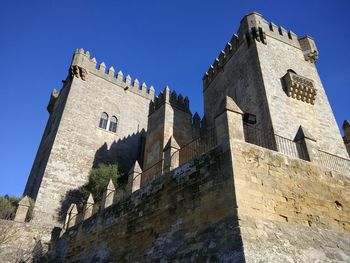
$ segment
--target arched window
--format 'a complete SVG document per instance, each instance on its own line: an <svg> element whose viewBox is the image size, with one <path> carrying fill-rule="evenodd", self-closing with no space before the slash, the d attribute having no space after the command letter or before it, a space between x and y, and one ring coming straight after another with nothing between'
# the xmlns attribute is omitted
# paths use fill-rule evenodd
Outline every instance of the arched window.
<svg viewBox="0 0 350 263"><path fill-rule="evenodd" d="M99 123L99 127L103 129L106 129L107 128L108 118L108 114L104 112L101 114L100 122Z"/></svg>
<svg viewBox="0 0 350 263"><path fill-rule="evenodd" d="M112 116L110 120L109 127L109 131L114 132L116 132L117 128L117 123L118 121L116 117L114 116Z"/></svg>

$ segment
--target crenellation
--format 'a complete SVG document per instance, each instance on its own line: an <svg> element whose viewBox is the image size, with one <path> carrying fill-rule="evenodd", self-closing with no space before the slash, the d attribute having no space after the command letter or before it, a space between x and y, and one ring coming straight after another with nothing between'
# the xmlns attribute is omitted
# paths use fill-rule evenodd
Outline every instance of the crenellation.
<svg viewBox="0 0 350 263"><path fill-rule="evenodd" d="M85 53L84 49L77 49L73 57L71 65L71 75L78 77L82 76L86 78L87 73L90 72L102 78L112 82L117 85L122 87L124 89L129 89L130 92L133 92L151 99L154 97L154 93L152 94L146 89L142 89L137 78L133 82L129 74L124 79L124 75L121 70L115 75L115 70L112 65L106 73L106 64L103 62L98 65L95 58L90 59L90 54L87 50Z"/></svg>
<svg viewBox="0 0 350 263"><path fill-rule="evenodd" d="M128 74L125 79L125 81L124 81L127 87L131 86L131 76Z"/></svg>
<svg viewBox="0 0 350 263"><path fill-rule="evenodd" d="M147 93L147 86L145 82L143 82L141 86L141 90L143 93Z"/></svg>
<svg viewBox="0 0 350 263"><path fill-rule="evenodd" d="M103 74L107 73L106 72L106 66L104 62L102 62L99 66L99 72L101 72Z"/></svg>
<svg viewBox="0 0 350 263"><path fill-rule="evenodd" d="M139 86L140 86L138 79L136 78L133 83L133 88L136 88L134 89L139 90Z"/></svg>
<svg viewBox="0 0 350 263"><path fill-rule="evenodd" d="M124 76L122 71L120 69L117 74L117 80L121 82L124 81Z"/></svg>
<svg viewBox="0 0 350 263"><path fill-rule="evenodd" d="M115 71L113 66L111 66L108 71L108 76L112 77L113 78L115 74Z"/></svg>
<svg viewBox="0 0 350 263"><path fill-rule="evenodd" d="M342 139L315 65L318 53L315 43L311 37L298 38L293 32L266 20L259 13L251 13L244 17L237 32L219 53L203 77L204 113L202 119L196 111L192 116L189 98L166 86L156 97L154 87L115 70L113 66L107 68L104 62L98 64L88 51L81 48L74 53L67 77L60 92L52 91L48 107L50 115L24 194L35 198L33 223L63 228L59 241L50 247L67 262L94 261L98 255L102 261L152 262L165 261L201 261L254 262L259 259L268 262L285 262L291 259L303 262L325 261L333 262L336 257L350 258L350 250L341 244L348 244L350 227L349 222L348 200L343 195L348 192L350 161L350 121L343 123L344 135ZM110 178L104 189L102 204L95 204L91 193L80 205L71 194L89 180L89 171L101 163L117 164L128 178L126 185L116 184ZM19 204L16 221L24 221L28 206L25 197ZM309 260L310 253L316 257Z"/></svg>
<svg viewBox="0 0 350 263"><path fill-rule="evenodd" d="M148 91L151 97L154 97L155 91L155 90L153 86L150 86L149 91Z"/></svg>

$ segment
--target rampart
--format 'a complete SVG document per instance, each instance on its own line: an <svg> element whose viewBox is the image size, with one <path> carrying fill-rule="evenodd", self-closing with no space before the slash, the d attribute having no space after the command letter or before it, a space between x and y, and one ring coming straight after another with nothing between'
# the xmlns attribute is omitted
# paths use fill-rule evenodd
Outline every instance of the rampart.
<svg viewBox="0 0 350 263"><path fill-rule="evenodd" d="M206 154L158 178L123 201L115 204L77 225L67 230L55 246L55 254L57 262L74 262L84 260L84 262L159 262L163 260L169 261L204 262L270 262L314 262L318 260L325 262L348 262L350 258L350 242L349 177L318 166L306 161L289 157L285 155L244 142L234 140L230 150L218 147ZM233 177L229 174L232 159L233 163Z"/></svg>
<svg viewBox="0 0 350 263"><path fill-rule="evenodd" d="M68 230L61 238L56 246L56 262L74 262L84 260L89 262L158 262L162 260L173 261L177 260L203 262L210 260L239 260L243 257L239 231L237 224L232 183L222 172L220 166L220 153L217 149L155 180L123 201L115 204Z"/></svg>

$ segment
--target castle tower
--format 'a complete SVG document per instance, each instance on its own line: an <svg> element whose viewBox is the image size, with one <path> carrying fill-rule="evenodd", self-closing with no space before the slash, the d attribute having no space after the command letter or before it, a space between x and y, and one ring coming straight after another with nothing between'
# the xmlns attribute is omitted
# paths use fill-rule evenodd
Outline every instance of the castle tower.
<svg viewBox="0 0 350 263"><path fill-rule="evenodd" d="M139 159L143 133L147 128L147 116L150 102L154 97L154 88L147 90L145 83L140 87L136 79L132 85L130 76L124 77L121 71L115 75L113 66L106 73L106 67L103 62L96 69L96 58L90 58L90 53L80 49L74 53L68 78L63 82L63 86L60 92L54 91L51 96L48 108L50 114L24 193L35 199L34 220L52 225L56 225L59 218L70 203L68 192L84 184L87 180L90 169L100 162L116 162L127 171L135 161Z"/></svg>
<svg viewBox="0 0 350 263"><path fill-rule="evenodd" d="M148 120L148 127L145 148L143 170L142 180L141 184L143 185L162 173L162 166L163 152L164 148L172 136L178 144L181 147L188 143L192 140L192 115L189 106L189 101L187 97L183 98L182 95L177 95L175 91L170 93L169 87L166 87L163 92L159 94L159 96L155 98L154 102L151 102Z"/></svg>
<svg viewBox="0 0 350 263"><path fill-rule="evenodd" d="M315 65L318 56L318 52L314 40L309 36L298 38L296 34L272 23L267 22L259 13L252 13L242 19L238 32L225 47L203 78L204 88L204 100L206 121L208 126L213 126L215 115L221 102L227 95L231 97L247 116L253 116L252 121L256 127L272 131L276 134L291 140L294 139L300 126L309 132L315 138L320 149L345 158L348 156L327 97Z"/></svg>

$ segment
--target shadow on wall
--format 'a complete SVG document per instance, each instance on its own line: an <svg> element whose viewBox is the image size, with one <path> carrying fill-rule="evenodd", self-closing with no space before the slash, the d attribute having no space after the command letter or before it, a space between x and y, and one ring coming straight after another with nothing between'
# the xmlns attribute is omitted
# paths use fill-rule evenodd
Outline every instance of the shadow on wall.
<svg viewBox="0 0 350 263"><path fill-rule="evenodd" d="M124 176L118 178L118 185L126 185L128 177L127 175L130 169L136 160L142 165L145 139L146 132L143 128L140 132L135 133L117 141L113 142L109 149L106 143L105 143L96 151L93 163L92 168L97 168L101 164L117 164L121 172ZM71 204L74 203L77 205L78 211L81 211L84 203L87 199L89 193L82 192L80 188L68 190L65 196L62 200L60 208L58 212L58 218L59 222L64 223L67 211Z"/></svg>
<svg viewBox="0 0 350 263"><path fill-rule="evenodd" d="M74 257L78 261L85 261L87 255L95 261L104 262L132 262L136 261L159 262L166 260L170 262L181 261L212 262L245 262L245 258L241 233L238 216L231 154L223 153L218 147L188 163L154 180L147 186L137 191L123 201L115 203L107 208L96 213L89 219L65 233L54 246L51 254L63 260ZM101 258L101 248L105 252ZM92 241L86 243L86 239Z"/></svg>
<svg viewBox="0 0 350 263"><path fill-rule="evenodd" d="M105 143L96 151L95 156L93 163L93 168L96 168L100 163L109 164L118 164L118 165L123 173L128 173L130 169L137 159L142 168L143 160L143 156L145 140L146 133L144 129L139 132L135 133L117 141L113 142L109 149L106 143Z"/></svg>

